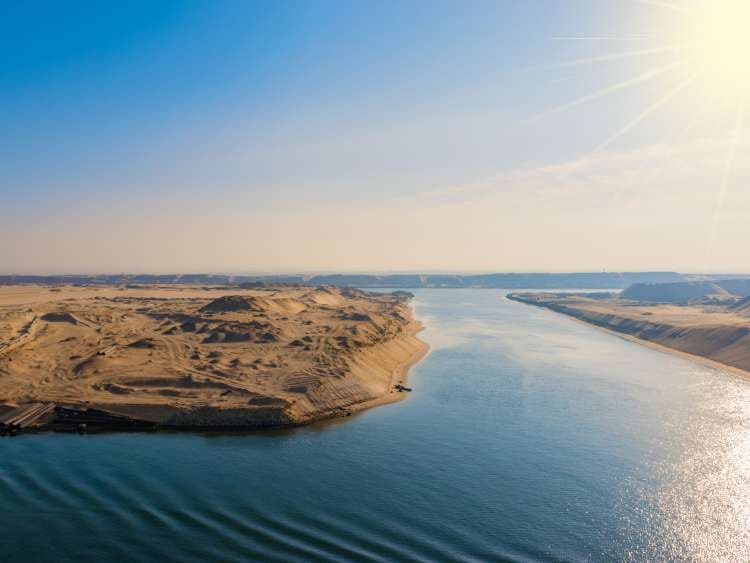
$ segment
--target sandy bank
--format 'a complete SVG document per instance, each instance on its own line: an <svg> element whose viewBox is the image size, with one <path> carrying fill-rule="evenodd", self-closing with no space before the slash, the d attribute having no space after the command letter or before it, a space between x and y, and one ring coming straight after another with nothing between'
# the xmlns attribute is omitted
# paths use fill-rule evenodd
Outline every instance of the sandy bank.
<svg viewBox="0 0 750 563"><path fill-rule="evenodd" d="M195 287L80 287L0 287L0 404L46 402L99 409L176 428L253 428L298 425L332 417L345 416L362 409L402 399L407 393L397 391L397 385L405 385L408 369L426 354L427 345L416 337L422 326L413 316L408 293L378 294L349 289L282 286L251 290Z"/></svg>
<svg viewBox="0 0 750 563"><path fill-rule="evenodd" d="M750 319L719 306L660 304L647 304L607 297L590 298L580 295L527 293L529 294L508 294L509 299L554 311L631 341L673 354L750 379Z"/></svg>

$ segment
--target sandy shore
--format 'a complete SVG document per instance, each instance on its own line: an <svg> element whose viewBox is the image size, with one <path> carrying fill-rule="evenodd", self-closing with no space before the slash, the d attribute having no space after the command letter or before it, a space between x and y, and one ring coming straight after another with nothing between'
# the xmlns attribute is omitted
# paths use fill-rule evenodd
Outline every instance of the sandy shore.
<svg viewBox="0 0 750 563"><path fill-rule="evenodd" d="M397 391L394 385L398 384L408 387L408 376L410 369L418 363L426 356L430 349L429 345L425 341L418 340L419 345L415 349L413 355L404 363L395 369L392 375L391 382L391 390L382 396L353 405L348 409L350 415L359 412L375 407L400 401L406 399L410 393ZM420 323L412 329L411 336L417 339L417 334L424 329Z"/></svg>
<svg viewBox="0 0 750 563"><path fill-rule="evenodd" d="M618 299L589 299L580 295L552 294L508 294L509 299L548 309L613 335L658 351L674 355L750 380L750 319L722 310L718 307L705 308L697 306L625 303Z"/></svg>
<svg viewBox="0 0 750 563"><path fill-rule="evenodd" d="M408 293L369 293L351 289L279 286L254 289L181 286L96 287L0 286L0 404L46 402L105 410L168 427L251 428L298 425L340 416L401 399L409 394L396 389L407 382L408 369L425 355L429 347L416 336L423 326L413 316Z"/></svg>

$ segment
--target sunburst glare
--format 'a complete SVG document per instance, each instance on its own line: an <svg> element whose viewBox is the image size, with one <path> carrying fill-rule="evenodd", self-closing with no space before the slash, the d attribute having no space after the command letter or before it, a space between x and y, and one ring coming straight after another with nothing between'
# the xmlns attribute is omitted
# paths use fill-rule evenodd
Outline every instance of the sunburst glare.
<svg viewBox="0 0 750 563"><path fill-rule="evenodd" d="M750 0L686 0L680 4L662 0L634 0L646 10L646 18L639 25L652 31L636 27L622 37L605 31L593 36L570 36L554 37L555 41L589 42L591 50L586 56L564 61L554 66L540 67L531 70L625 63L642 68L638 73L572 100L565 101L532 117L532 122L638 86L644 86L658 78L666 79L663 91L650 94L653 98L644 102L644 107L566 170L566 175L579 171L596 155L630 133L669 104L677 104L677 98L684 98L691 110L683 113L686 122L681 134L675 134L673 140L684 142L694 133L697 122L709 119L714 123L722 122L721 129L727 132L726 152L723 170L716 182L716 199L711 236L715 238L725 199L730 186L745 127L745 115L750 93L750 32ZM629 48L617 52L602 46L626 41Z"/></svg>
<svg viewBox="0 0 750 563"><path fill-rule="evenodd" d="M683 46L683 55L694 69L704 74L708 83L719 95L744 96L750 94L750 63L747 58L750 53L750 34L747 29L750 22L750 3L746 0L697 0L692 4L692 8L685 12L684 25L680 42Z"/></svg>

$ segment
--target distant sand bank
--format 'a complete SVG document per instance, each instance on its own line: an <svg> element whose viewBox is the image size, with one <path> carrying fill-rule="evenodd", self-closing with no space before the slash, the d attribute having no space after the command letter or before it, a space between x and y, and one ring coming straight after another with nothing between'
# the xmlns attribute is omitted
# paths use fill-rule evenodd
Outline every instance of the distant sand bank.
<svg viewBox="0 0 750 563"><path fill-rule="evenodd" d="M514 293L507 296L511 300L548 309L630 341L645 345L657 350L677 355L713 368L721 369L750 380L750 318L717 305L705 306L698 305L652 304L639 303L601 295L593 298L580 294L576 295L548 293Z"/></svg>

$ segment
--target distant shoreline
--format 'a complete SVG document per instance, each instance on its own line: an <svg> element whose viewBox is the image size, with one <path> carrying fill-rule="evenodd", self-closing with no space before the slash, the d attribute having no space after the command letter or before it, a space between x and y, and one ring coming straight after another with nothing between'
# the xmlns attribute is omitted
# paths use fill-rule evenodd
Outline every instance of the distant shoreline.
<svg viewBox="0 0 750 563"><path fill-rule="evenodd" d="M275 274L261 275L200 273L184 274L98 274L44 275L0 274L0 286L20 284L63 285L193 285L230 286L248 289L253 289L267 285L288 285L354 287L380 289L414 289L419 288L442 289L549 289L623 289L635 283L659 283L685 281L696 276L674 272L567 272L563 273L541 272L468 274L436 274L432 273L398 274L355 274L349 273L327 274Z"/></svg>

